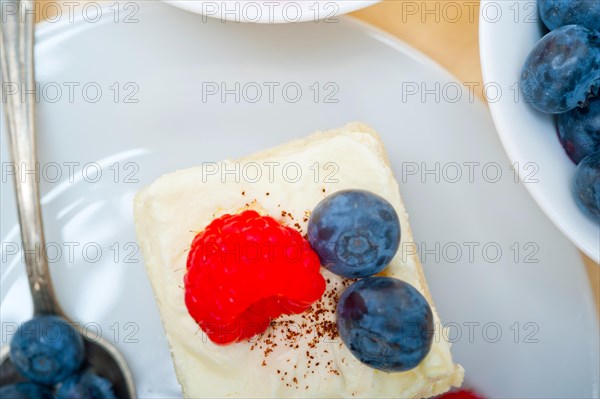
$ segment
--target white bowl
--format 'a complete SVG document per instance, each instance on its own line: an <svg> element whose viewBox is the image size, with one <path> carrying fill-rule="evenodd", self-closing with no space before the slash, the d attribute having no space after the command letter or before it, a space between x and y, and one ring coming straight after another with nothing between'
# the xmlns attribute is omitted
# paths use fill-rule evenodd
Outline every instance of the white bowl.
<svg viewBox="0 0 600 399"><path fill-rule="evenodd" d="M571 241L596 262L600 260L600 227L581 212L574 201L571 186L575 166L567 156L558 139L554 117L534 110L522 99L518 85L521 69L529 53L544 33L543 25L537 14L536 1L532 0L515 2L482 0L480 18L480 38L481 58L484 80L489 97L489 104L499 136L522 182L546 214ZM508 203L506 211L511 211Z"/></svg>
<svg viewBox="0 0 600 399"><path fill-rule="evenodd" d="M345 0L341 1L321 0L268 0L217 0L164 0L165 2L177 7L196 13L226 21L261 23L289 23L311 21L337 22L336 16L351 12L377 3L382 0Z"/></svg>

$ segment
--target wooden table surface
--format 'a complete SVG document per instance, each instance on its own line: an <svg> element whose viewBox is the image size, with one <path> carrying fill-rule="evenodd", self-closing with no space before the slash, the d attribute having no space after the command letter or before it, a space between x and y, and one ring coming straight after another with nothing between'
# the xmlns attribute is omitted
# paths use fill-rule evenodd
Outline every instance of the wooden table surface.
<svg viewBox="0 0 600 399"><path fill-rule="evenodd" d="M483 87L483 81L479 58L478 25L479 1L462 0L451 3L461 8L461 18L450 9L443 10L448 0L428 0L424 1L404 0L385 0L380 3L351 14L356 17L380 28L396 36L419 50L447 69L458 79L464 82L479 82ZM594 291L597 309L600 313L600 267L593 261L582 254L590 279L590 283Z"/></svg>

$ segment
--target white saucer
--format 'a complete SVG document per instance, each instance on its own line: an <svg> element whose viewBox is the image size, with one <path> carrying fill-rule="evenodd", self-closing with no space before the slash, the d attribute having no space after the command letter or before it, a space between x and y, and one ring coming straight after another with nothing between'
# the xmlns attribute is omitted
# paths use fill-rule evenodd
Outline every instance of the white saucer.
<svg viewBox="0 0 600 399"><path fill-rule="evenodd" d="M209 17L225 21L252 23L293 23L309 21L320 21L326 23L335 23L339 20L336 17L377 3L382 0L343 0L339 1L325 0L274 1L234 0L221 1L207 0L162 0L172 5L204 16L204 20Z"/></svg>
<svg viewBox="0 0 600 399"><path fill-rule="evenodd" d="M487 397L520 398L597 397L599 392L598 326L587 277L577 250L549 222L513 175L485 106L466 95L454 103L409 94L415 86L455 85L453 78L415 50L367 26L345 18L334 24L259 25L220 23L161 3L139 3L138 23L116 23L109 17L93 24L82 20L44 25L38 29L37 76L45 93L39 104L39 156L43 171L42 187L46 233L51 252L61 248L62 258L50 252L52 272L62 305L72 317L102 331L103 337L115 341L130 363L142 398L169 398L181 396L154 300L135 241L132 219L132 198L138 189L164 173L203 162L240 156L317 130L340 126L354 119L376 127L386 144L409 211L430 287L443 321L451 327L455 358L466 368L467 384ZM9 244L19 242L11 179L3 175L1 195L2 277L2 343L9 342L11 328L30 317L31 308L23 265ZM223 82L231 88L240 81L240 102L233 93L222 99L206 92ZM79 82L71 102L66 88L61 99L53 104L52 84L65 87L65 82ZM252 104L255 86L273 85L277 82L272 103L265 88L262 99ZM98 102L92 104L94 86L103 89ZM2 163L7 162L6 141L2 141ZM294 88L300 87L303 94L295 104ZM475 163L471 180L465 161ZM78 162L71 174L67 162ZM54 181L57 164L62 178ZM494 184L496 170L503 174ZM437 167L440 172L424 173Z"/></svg>

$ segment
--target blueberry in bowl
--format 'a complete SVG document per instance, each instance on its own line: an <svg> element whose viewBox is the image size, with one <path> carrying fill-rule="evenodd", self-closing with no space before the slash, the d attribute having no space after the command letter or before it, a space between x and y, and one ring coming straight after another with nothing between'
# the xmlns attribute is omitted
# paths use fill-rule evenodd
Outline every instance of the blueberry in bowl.
<svg viewBox="0 0 600 399"><path fill-rule="evenodd" d="M575 108L574 110L564 113L558 115L557 119L559 139L568 156L575 164L579 164L584 158L596 152L600 151L600 95L590 100L588 106L584 108Z"/></svg>
<svg viewBox="0 0 600 399"><path fill-rule="evenodd" d="M574 24L585 26L591 29L600 30L600 1L596 0L539 0L538 3L540 17L548 29L553 30L562 26Z"/></svg>
<svg viewBox="0 0 600 399"><path fill-rule="evenodd" d="M573 182L572 187L576 202L580 209L591 218L600 224L600 151L587 157L580 162L576 170Z"/></svg>
<svg viewBox="0 0 600 399"><path fill-rule="evenodd" d="M370 277L357 281L344 291L339 300L336 315L338 329L342 340L356 358L368 366L387 372L400 372L412 369L419 365L430 351L433 338L433 314L428 302L418 290L411 285L401 280L389 277Z"/></svg>
<svg viewBox="0 0 600 399"><path fill-rule="evenodd" d="M358 278L370 276L379 272L387 266L395 255L399 247L401 230L399 219L395 210L391 204L383 198L373 193L363 190L343 190L329 196L320 202L313 211L308 222L308 238L311 245L318 255L323 266L334 273L349 278Z"/></svg>
<svg viewBox="0 0 600 399"><path fill-rule="evenodd" d="M589 98L597 93L600 86L600 32L578 25L566 25L550 32L539 41L529 55L522 69L520 83L524 100L537 110L545 113L556 114L569 111L576 108L585 106Z"/></svg>

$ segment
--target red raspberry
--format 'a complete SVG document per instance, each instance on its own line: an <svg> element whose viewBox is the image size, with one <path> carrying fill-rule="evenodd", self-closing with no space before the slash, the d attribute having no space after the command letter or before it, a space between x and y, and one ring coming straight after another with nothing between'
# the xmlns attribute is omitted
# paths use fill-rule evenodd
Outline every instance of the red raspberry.
<svg viewBox="0 0 600 399"><path fill-rule="evenodd" d="M193 240L187 262L187 272L184 278L186 305L191 316L214 343L222 345L246 340L265 331L273 319L281 315L302 313L321 297L325 289L325 282L320 272L320 261L308 242L296 230L282 225L272 217L259 215L256 211L248 210L236 215L226 215L214 220L200 233Z"/></svg>
<svg viewBox="0 0 600 399"><path fill-rule="evenodd" d="M482 399L482 398L471 391L465 390L457 390L459 391L455 391L444 394L438 397L438 399Z"/></svg>

